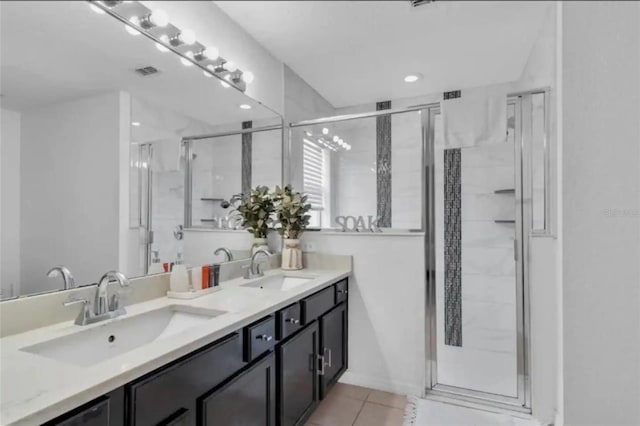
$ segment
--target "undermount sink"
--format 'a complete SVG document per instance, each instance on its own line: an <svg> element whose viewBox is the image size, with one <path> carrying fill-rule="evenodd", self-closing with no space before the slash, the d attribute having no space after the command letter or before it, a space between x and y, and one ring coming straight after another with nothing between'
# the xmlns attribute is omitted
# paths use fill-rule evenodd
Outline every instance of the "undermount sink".
<svg viewBox="0 0 640 426"><path fill-rule="evenodd" d="M130 351L155 341L163 339L204 323L227 312L179 305L172 305L167 307L133 316L116 319L99 326L30 346L21 349L24 351L78 366L87 367Z"/></svg>
<svg viewBox="0 0 640 426"><path fill-rule="evenodd" d="M248 287L272 290L287 291L314 280L317 277L309 276L303 276L277 275L275 276L267 277L251 283L241 284L244 287Z"/></svg>

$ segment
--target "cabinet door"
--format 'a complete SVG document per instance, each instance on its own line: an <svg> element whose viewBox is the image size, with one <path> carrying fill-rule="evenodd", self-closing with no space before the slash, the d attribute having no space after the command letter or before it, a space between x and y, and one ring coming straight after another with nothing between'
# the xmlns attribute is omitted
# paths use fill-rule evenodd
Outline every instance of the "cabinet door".
<svg viewBox="0 0 640 426"><path fill-rule="evenodd" d="M134 426L165 425L176 419L180 419L178 424L191 425L196 425L196 404L197 398L219 385L234 373L242 368L242 339L238 333L234 333L195 353L189 355L168 367L163 368L127 385L129 425ZM182 413L177 417L177 413Z"/></svg>
<svg viewBox="0 0 640 426"><path fill-rule="evenodd" d="M203 397L200 403L202 417L198 424L209 426L275 426L276 411L275 396L276 385L275 370L275 356L273 352L220 387L207 396Z"/></svg>
<svg viewBox="0 0 640 426"><path fill-rule="evenodd" d="M346 304L342 303L320 318L320 338L319 355L322 357L320 363L320 397L324 398L328 390L337 380L347 367L347 315Z"/></svg>
<svg viewBox="0 0 640 426"><path fill-rule="evenodd" d="M278 411L280 420L279 425L284 426L294 425L312 409L318 399L317 363L318 343L318 326L315 322L278 347L277 356L279 373L278 382Z"/></svg>

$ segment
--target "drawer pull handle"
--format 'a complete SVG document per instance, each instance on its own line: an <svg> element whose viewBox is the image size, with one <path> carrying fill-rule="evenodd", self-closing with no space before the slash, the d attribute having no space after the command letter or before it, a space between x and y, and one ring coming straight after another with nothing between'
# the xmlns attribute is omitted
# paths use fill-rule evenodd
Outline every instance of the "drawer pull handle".
<svg viewBox="0 0 640 426"><path fill-rule="evenodd" d="M333 366L332 365L332 352L330 348L324 348L323 360L323 362L326 357L328 360L329 361L325 364L329 367Z"/></svg>
<svg viewBox="0 0 640 426"><path fill-rule="evenodd" d="M264 334L262 335L256 336L256 339L261 340L268 342L272 340L273 338L273 336L268 335Z"/></svg>
<svg viewBox="0 0 640 426"><path fill-rule="evenodd" d="M318 375L323 376L325 375L325 363L324 356L322 355L317 355L318 362L319 360L320 362L320 367L318 373Z"/></svg>
<svg viewBox="0 0 640 426"><path fill-rule="evenodd" d="M347 294L348 292L348 290L338 290L338 293L341 294Z"/></svg>
<svg viewBox="0 0 640 426"><path fill-rule="evenodd" d="M301 322L297 319L293 318L289 318L285 320L287 321L285 322L288 322L292 324L298 324Z"/></svg>

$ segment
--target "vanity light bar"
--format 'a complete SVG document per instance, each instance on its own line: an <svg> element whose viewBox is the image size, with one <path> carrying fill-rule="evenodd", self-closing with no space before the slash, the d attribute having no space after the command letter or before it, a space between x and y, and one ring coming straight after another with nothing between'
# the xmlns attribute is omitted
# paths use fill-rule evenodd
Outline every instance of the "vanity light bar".
<svg viewBox="0 0 640 426"><path fill-rule="evenodd" d="M198 42L194 33L187 29L181 29L171 24L166 13L160 10L151 10L138 1L129 1L87 0L93 10L109 14L123 23L131 34L142 34L156 42L157 49L163 52L171 51L179 55L182 63L186 66L195 65L202 69L203 74L208 77L214 76L221 80L223 87L233 86L244 92L247 85L253 82L254 76L252 72L239 70L234 62L220 57L217 47L207 47Z"/></svg>

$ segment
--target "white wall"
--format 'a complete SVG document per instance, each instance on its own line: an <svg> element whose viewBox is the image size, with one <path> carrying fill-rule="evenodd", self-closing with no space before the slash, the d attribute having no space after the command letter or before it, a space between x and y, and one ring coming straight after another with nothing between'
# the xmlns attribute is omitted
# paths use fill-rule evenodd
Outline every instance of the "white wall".
<svg viewBox="0 0 640 426"><path fill-rule="evenodd" d="M640 130L638 122L640 115L640 4L636 2L565 2L563 6L563 104L562 108L563 120L563 287L564 425L640 425L640 228Z"/></svg>
<svg viewBox="0 0 640 426"><path fill-rule="evenodd" d="M20 192L21 188L20 175L20 145L21 141L20 128L21 117L18 112L2 109L0 113L0 159L1 163L0 190L1 197L0 205L1 209L0 220L0 287L3 297L10 297L20 293L20 228L21 224L20 205Z"/></svg>
<svg viewBox="0 0 640 426"><path fill-rule="evenodd" d="M52 279L44 276L50 267L63 263L70 268L78 284L94 283L102 272L119 267L120 198L120 110L121 94L117 92L68 102L23 113L22 120L21 180L22 184L21 270L22 294L61 287L60 278Z"/></svg>
<svg viewBox="0 0 640 426"><path fill-rule="evenodd" d="M425 376L425 284L424 234L410 234L399 236L353 235L334 233L318 233L308 232L303 235L303 243L312 242L317 252L345 255L353 255L353 274L349 284L349 368L340 381L403 394L418 395L423 393Z"/></svg>

